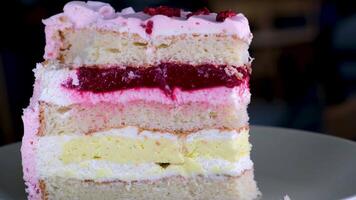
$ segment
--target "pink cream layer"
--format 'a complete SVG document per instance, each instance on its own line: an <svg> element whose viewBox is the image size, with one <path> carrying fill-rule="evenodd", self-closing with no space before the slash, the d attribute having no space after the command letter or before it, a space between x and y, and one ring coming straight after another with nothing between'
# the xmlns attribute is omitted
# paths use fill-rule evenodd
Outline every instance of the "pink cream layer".
<svg viewBox="0 0 356 200"><path fill-rule="evenodd" d="M25 189L28 194L28 200L37 200L41 199L41 192L39 184L39 180L37 176L36 169L36 163L35 158L37 142L37 137L36 135L38 131L39 125L39 117L38 119L39 114L37 104L24 110L23 118L24 128L24 135L22 141L21 151L22 159L23 170L25 183L27 188Z"/></svg>
<svg viewBox="0 0 356 200"><path fill-rule="evenodd" d="M143 100L149 102L156 102L164 104L173 104L180 105L192 103L197 102L209 104L214 105L224 104L232 100L236 100L236 104L240 101L245 101L249 94L248 89L239 86L234 88L218 87L206 89L202 89L191 91L183 91L177 88L173 92L173 98L165 94L161 89L155 88L138 88L112 92L104 93L99 94L90 92L79 92L74 90L62 89L67 91L68 96L73 103L89 103L93 104L101 102L121 103L125 104L125 103L138 101Z"/></svg>
<svg viewBox="0 0 356 200"><path fill-rule="evenodd" d="M234 35L250 44L252 37L250 30L248 21L242 13L228 18L221 22L216 22L216 13L212 13L205 15L194 15L188 18L187 16L190 12L181 11L180 17L169 17L162 15L157 15L151 16L141 12L136 12L131 8L124 9L117 13L109 4L100 2L82 2L74 1L67 3L64 7L64 12L53 16L43 21L46 26L45 30L46 36L45 59L55 59L58 55L61 44L58 39L52 39L56 32L66 29L79 29L88 28L118 32L126 32L132 34L137 34L144 39L148 41L163 36L172 36L184 34L211 34ZM150 26L150 31L145 30Z"/></svg>

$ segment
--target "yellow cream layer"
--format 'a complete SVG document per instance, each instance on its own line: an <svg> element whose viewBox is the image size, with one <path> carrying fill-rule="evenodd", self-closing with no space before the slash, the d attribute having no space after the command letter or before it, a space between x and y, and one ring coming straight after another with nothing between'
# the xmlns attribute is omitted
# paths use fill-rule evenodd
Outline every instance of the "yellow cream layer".
<svg viewBox="0 0 356 200"><path fill-rule="evenodd" d="M88 161L84 161L80 163L64 164L59 164L55 165L51 162L43 162L38 169L39 177L60 177L73 178L83 180L91 180L102 181L119 180L126 181L139 180L158 179L163 177L176 176L178 175L187 177L201 174L208 175L224 175L237 176L241 175L244 171L253 167L253 163L248 156L242 158L237 162L231 162L217 159L207 160L200 158L196 160L189 159L185 164L169 164L163 166L155 163L137 164L115 164L108 161L98 161L94 160Z"/></svg>
<svg viewBox="0 0 356 200"><path fill-rule="evenodd" d="M212 159L220 159L232 162L236 162L242 157L248 156L250 152L251 146L248 140L248 129L239 132L235 131L205 130L197 132L185 137L179 137L175 135L166 133L154 133L150 131L139 132L136 128L131 127L128 129L113 129L110 131L102 133L97 133L91 136L78 136L67 141L62 146L62 151L59 159L65 164L78 163L91 160L106 161L122 164L129 163L133 164L146 163L166 163L178 165L182 165L194 171L197 166L194 160L197 158Z"/></svg>

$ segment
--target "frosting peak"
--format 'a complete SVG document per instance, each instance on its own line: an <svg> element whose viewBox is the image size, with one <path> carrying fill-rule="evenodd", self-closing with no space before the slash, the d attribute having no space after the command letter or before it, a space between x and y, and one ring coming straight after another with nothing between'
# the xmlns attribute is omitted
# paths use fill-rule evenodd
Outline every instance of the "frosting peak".
<svg viewBox="0 0 356 200"><path fill-rule="evenodd" d="M115 11L109 4L101 2L92 1L88 1L87 3L80 1L74 1L67 3L64 7L64 15L66 15L78 28L83 27L96 21L99 19L109 19L114 17L115 15Z"/></svg>

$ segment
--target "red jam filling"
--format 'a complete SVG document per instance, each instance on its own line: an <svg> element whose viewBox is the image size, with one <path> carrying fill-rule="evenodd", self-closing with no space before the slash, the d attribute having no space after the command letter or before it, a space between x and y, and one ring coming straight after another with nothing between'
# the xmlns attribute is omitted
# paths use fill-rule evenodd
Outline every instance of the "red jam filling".
<svg viewBox="0 0 356 200"><path fill-rule="evenodd" d="M216 21L220 22L224 22L226 18L229 18L237 15L236 12L229 10L227 11L222 11L218 13L216 17Z"/></svg>
<svg viewBox="0 0 356 200"><path fill-rule="evenodd" d="M210 14L210 10L208 8L204 7L204 8L199 9L196 11L188 14L187 17L188 18L195 15L208 15Z"/></svg>
<svg viewBox="0 0 356 200"><path fill-rule="evenodd" d="M108 92L127 89L144 87L149 88L160 88L168 95L172 95L173 89L176 88L180 88L183 90L192 90L199 89L222 86L231 87L237 86L249 79L249 67L245 66L236 68L237 67L228 67L224 65L217 66L215 65L207 64L196 66L186 64L162 63L157 66L148 68L120 67L101 68L93 67L81 67L77 69L78 85L75 85L72 79L67 80L63 85L65 88L74 89L78 91L88 91L98 93Z"/></svg>
<svg viewBox="0 0 356 200"><path fill-rule="evenodd" d="M142 11L146 14L151 16L160 15L164 15L170 17L181 17L181 9L177 8L174 8L166 6L159 6L157 7L147 7ZM218 13L217 12L216 21L219 22L223 22L228 18L233 17L237 15L236 12L229 10L225 11L222 11ZM197 15L209 15L210 13L209 8L208 10L205 6L204 8L198 9L197 11L189 13L186 17L189 18L192 16ZM146 32L153 32L148 29L146 29Z"/></svg>
<svg viewBox="0 0 356 200"><path fill-rule="evenodd" d="M143 29L144 28L146 33L148 34L152 34L153 25L153 21L149 20L148 22L147 20L147 23L142 25Z"/></svg>
<svg viewBox="0 0 356 200"><path fill-rule="evenodd" d="M181 10L178 8L174 8L166 6L161 6L157 7L146 7L143 12L146 14L153 16L156 15L164 15L170 17L180 17L181 15Z"/></svg>

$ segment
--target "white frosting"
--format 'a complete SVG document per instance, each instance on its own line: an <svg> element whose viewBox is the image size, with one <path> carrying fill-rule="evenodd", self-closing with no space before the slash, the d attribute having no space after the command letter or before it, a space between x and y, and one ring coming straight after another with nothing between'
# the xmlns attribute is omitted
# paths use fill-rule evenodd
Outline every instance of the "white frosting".
<svg viewBox="0 0 356 200"><path fill-rule="evenodd" d="M136 139L143 139L147 138L158 139L167 139L176 140L178 139L177 135L171 133L165 132L150 131L146 130L140 131L138 127L130 126L128 126L124 128L118 128L112 129L105 131L96 132L94 133L95 135L108 136L119 136L131 138Z"/></svg>
<svg viewBox="0 0 356 200"><path fill-rule="evenodd" d="M124 128L116 128L104 131L96 132L92 134L104 136L119 136L140 139L150 138L155 139L160 139L162 138L167 139L176 140L180 139L177 134L173 134L168 132L153 131L145 130L141 131L136 127L132 126L128 126ZM229 130L209 129L205 129L190 134L187 136L186 141L191 142L195 140L224 140L237 139L239 136L239 132L236 130Z"/></svg>
<svg viewBox="0 0 356 200"><path fill-rule="evenodd" d="M98 136L116 136L125 137L133 139L167 139L175 141L180 140L185 140L188 142L192 142L195 140L238 140L240 136L240 133L248 131L247 129L241 129L241 131L235 130L205 129L191 133L186 137L179 137L179 135L167 132L144 130L141 131L138 127L132 126L127 126L123 128L115 128L104 131L98 131L92 133L93 137ZM54 143L57 141L61 143L67 142L75 138L86 137L81 134L71 133L73 134L59 135L61 136L55 135L51 136L51 135L43 137L39 137L39 141L47 141L43 143Z"/></svg>
<svg viewBox="0 0 356 200"><path fill-rule="evenodd" d="M204 129L189 135L188 134L187 141L190 142L191 142L195 140L233 140L238 139L239 135L237 130L227 130L209 129Z"/></svg>

